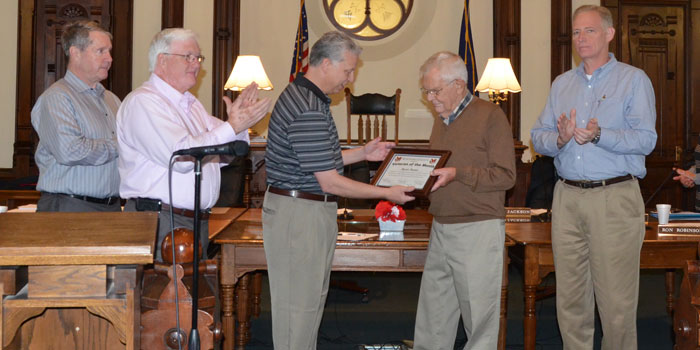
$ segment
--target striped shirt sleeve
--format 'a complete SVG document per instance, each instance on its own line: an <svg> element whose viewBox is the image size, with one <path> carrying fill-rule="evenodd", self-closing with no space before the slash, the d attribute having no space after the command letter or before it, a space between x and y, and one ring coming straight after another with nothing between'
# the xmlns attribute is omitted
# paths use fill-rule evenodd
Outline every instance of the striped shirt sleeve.
<svg viewBox="0 0 700 350"><path fill-rule="evenodd" d="M49 93L42 96L34 112L35 116L38 135L44 143L50 145L53 156L59 164L68 166L79 165L101 165L114 160L118 157L116 134L114 134L114 115L103 116L104 112L96 108L96 102L100 103L98 98L85 96L76 96L70 97L60 93Z"/></svg>

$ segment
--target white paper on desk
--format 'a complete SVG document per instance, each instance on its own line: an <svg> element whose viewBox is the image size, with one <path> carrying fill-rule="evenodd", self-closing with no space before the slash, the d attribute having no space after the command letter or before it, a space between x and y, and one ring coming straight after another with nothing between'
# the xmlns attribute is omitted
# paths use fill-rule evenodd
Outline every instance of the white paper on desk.
<svg viewBox="0 0 700 350"><path fill-rule="evenodd" d="M37 207L36 204L26 204L28 205L23 205L13 209L12 209L7 212L14 213L32 213L36 212Z"/></svg>
<svg viewBox="0 0 700 350"><path fill-rule="evenodd" d="M378 234L368 233L343 232L342 232L339 232L338 235L337 239L339 240L350 241L355 241L366 240L372 238L374 238L378 236Z"/></svg>

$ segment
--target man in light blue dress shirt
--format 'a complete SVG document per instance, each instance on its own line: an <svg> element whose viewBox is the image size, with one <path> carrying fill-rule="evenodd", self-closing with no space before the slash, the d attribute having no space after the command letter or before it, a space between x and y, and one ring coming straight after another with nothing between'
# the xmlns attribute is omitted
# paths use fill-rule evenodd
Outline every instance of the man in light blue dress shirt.
<svg viewBox="0 0 700 350"><path fill-rule="evenodd" d="M560 178L555 187L553 204L552 241L557 281L557 317L565 349L592 349L594 337L594 312L597 304L603 331L602 349L637 349L636 314L638 297L640 252L645 232L644 207L638 180L646 175L645 158L655 147L657 135L655 129L656 118L654 93L650 80L642 70L617 61L612 53L608 53L608 44L615 35L610 11L600 6L586 5L578 8L573 15L573 44L582 61L579 66L559 76L553 83L545 108L530 133L535 151L555 158L555 165Z"/></svg>
<svg viewBox="0 0 700 350"><path fill-rule="evenodd" d="M120 104L118 97L103 87L99 82L106 79L112 62L111 51L111 35L96 23L89 21L80 21L66 25L61 38L64 51L68 58L68 64L65 76L53 84L40 96L31 112L31 122L40 138L35 157L40 172L37 188L42 193L37 205L37 211L83 212L88 211L120 211L119 186L119 176L117 166L116 112Z"/></svg>

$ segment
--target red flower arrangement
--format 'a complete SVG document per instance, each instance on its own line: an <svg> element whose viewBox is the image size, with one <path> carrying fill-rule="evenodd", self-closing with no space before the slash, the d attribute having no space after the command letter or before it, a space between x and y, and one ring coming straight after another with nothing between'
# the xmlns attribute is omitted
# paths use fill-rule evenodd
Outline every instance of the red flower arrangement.
<svg viewBox="0 0 700 350"><path fill-rule="evenodd" d="M377 205L375 209L375 216L377 220L386 221L390 221L394 222L399 221L406 220L406 214L404 210L401 206L389 201L380 201Z"/></svg>

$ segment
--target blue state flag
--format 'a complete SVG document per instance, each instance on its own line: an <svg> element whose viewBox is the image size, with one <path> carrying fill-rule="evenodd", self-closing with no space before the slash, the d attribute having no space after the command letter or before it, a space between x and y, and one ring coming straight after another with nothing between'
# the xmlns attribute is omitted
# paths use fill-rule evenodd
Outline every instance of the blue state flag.
<svg viewBox="0 0 700 350"><path fill-rule="evenodd" d="M465 0L464 5L463 16L460 31L459 54L465 63L469 76L467 84L469 91L478 96L478 92L474 90L478 80L473 43L471 27L469 19L469 0Z"/></svg>

